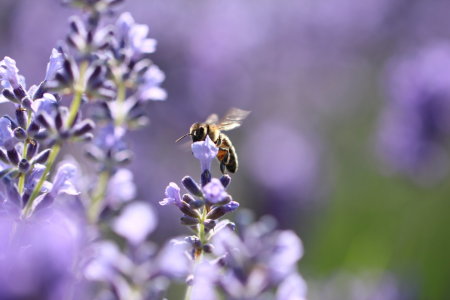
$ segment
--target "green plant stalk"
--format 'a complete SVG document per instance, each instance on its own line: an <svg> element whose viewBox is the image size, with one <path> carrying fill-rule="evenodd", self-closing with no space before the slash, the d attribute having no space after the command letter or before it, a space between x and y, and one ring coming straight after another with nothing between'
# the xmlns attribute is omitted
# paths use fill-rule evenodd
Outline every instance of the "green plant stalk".
<svg viewBox="0 0 450 300"><path fill-rule="evenodd" d="M31 213L34 201L39 194L42 187L46 179L48 174L52 168L61 149L61 145L57 143L52 147L50 156L46 164L46 167L38 183L33 190L31 195L23 211L22 216L27 218ZM85 86L85 74L88 67L89 66L87 61L83 61L80 66L80 75L77 82L75 86L75 92L70 108L68 117L66 121L66 126L71 127L81 106L81 101Z"/></svg>
<svg viewBox="0 0 450 300"><path fill-rule="evenodd" d="M51 169L60 151L61 147L59 144L56 144L52 147L51 152L49 158L46 164L46 167L40 179L34 189L23 211L23 212L22 216L27 217L30 215L33 204L34 201L39 194L42 187L47 177L47 176Z"/></svg>
<svg viewBox="0 0 450 300"><path fill-rule="evenodd" d="M110 177L110 172L108 171L104 171L100 173L99 179L91 200L90 205L88 212L88 218L91 223L94 224L97 222L97 219L101 209L102 204L102 200L104 199L108 185Z"/></svg>
<svg viewBox="0 0 450 300"><path fill-rule="evenodd" d="M207 240L206 239L205 227L204 224L208 210L207 210L205 206L202 211L202 213L199 225L198 237L200 240L202 245L206 244ZM200 262L203 256L203 249L201 249L199 253L195 252L194 255L194 268L193 266L194 272L198 262ZM187 285L186 291L185 293L184 300L190 300L192 291L192 285Z"/></svg>
<svg viewBox="0 0 450 300"><path fill-rule="evenodd" d="M123 104L126 98L126 87L124 82L122 81L117 81L117 103L119 104L120 108L118 111L120 115L116 117L115 124L116 126L120 126L124 123L125 119L125 113L123 109Z"/></svg>
<svg viewBox="0 0 450 300"><path fill-rule="evenodd" d="M98 182L91 199L90 207L88 211L88 218L91 223L95 224L101 209L102 201L105 196L111 174L109 171L104 171L100 173ZM120 80L116 79L115 82L117 86L117 95L116 102L122 106L126 98L126 86L124 82ZM120 108L119 110L120 116L118 116L115 122L115 126L121 126L125 120L124 114Z"/></svg>
<svg viewBox="0 0 450 300"><path fill-rule="evenodd" d="M68 118L66 120L66 125L69 129L72 126L81 105L82 95L84 93L85 89L85 74L88 67L89 66L87 61L85 61L81 63L80 68L80 75L76 84L74 88L74 97L72 101Z"/></svg>

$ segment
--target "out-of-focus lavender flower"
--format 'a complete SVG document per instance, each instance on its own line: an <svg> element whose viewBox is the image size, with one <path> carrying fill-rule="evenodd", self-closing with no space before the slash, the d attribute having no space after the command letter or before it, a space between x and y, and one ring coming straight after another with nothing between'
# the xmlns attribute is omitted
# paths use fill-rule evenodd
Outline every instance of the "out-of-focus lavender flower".
<svg viewBox="0 0 450 300"><path fill-rule="evenodd" d="M114 231L125 238L133 245L137 245L143 242L146 238L155 228L157 223L156 216L154 212L148 204L141 202L134 202L134 203L127 205L118 217L114 222L113 227Z"/></svg>
<svg viewBox="0 0 450 300"><path fill-rule="evenodd" d="M116 23L119 30L120 40L125 43L129 44L130 48L132 52L131 57L134 58L138 58L143 55L152 53L155 51L157 43L155 39L147 38L149 30L148 26L143 24L137 24L134 19L129 12L125 12L120 15Z"/></svg>
<svg viewBox="0 0 450 300"><path fill-rule="evenodd" d="M260 129L247 140L242 151L247 158L248 166L253 178L264 186L274 190L294 193L304 199L312 198L317 188L320 171L320 149L315 145L315 141L308 136L292 129L292 126L285 124L281 121L268 121L261 125ZM275 143L269 143L262 149L255 154L254 145L263 140L278 141ZM271 172L268 172L267 161L272 161L271 167Z"/></svg>
<svg viewBox="0 0 450 300"><path fill-rule="evenodd" d="M194 271L194 281L192 286L191 299L194 300L217 300L218 298L217 293L215 289L215 283L219 277L219 273L216 265L206 260L202 260L196 267Z"/></svg>
<svg viewBox="0 0 450 300"><path fill-rule="evenodd" d="M449 158L445 151L450 132L450 122L448 116L450 112L450 45L445 42L437 42L415 52L392 59L388 66L387 73L387 92L389 100L381 118L378 134L378 148L381 158L394 170L408 175L420 181L439 178L448 172L448 164Z"/></svg>
<svg viewBox="0 0 450 300"><path fill-rule="evenodd" d="M41 211L26 220L11 216L0 218L0 267L2 271L0 275L0 299L43 299L54 300L73 296L67 293L74 285L77 280L75 276L77 266L76 262L82 246L84 233L82 224L66 211L52 208Z"/></svg>
<svg viewBox="0 0 450 300"><path fill-rule="evenodd" d="M138 90L138 98L144 101L149 100L165 100L167 97L167 92L159 86L164 81L165 77L164 73L157 66L153 65L143 74Z"/></svg>
<svg viewBox="0 0 450 300"><path fill-rule="evenodd" d="M303 253L301 241L293 231L274 231L273 220L265 218L256 223L246 226L240 234L240 238L234 231L227 227L214 234L211 242L214 247L214 253L220 257L226 273L219 277L217 285L232 299L254 299L268 294L271 289L278 288L277 295L290 297L285 299L304 299L306 292L306 287L297 272L297 263ZM304 284L294 289L292 281Z"/></svg>
<svg viewBox="0 0 450 300"><path fill-rule="evenodd" d="M206 141L201 141L193 143L191 147L194 157L198 159L200 162L202 171L208 170L211 168L211 164L212 160L214 160L219 150L217 146L211 140L208 135L205 140Z"/></svg>
<svg viewBox="0 0 450 300"><path fill-rule="evenodd" d="M307 288L306 283L302 277L297 274L292 274L283 281L280 285L277 291L276 298L278 300L306 300Z"/></svg>
<svg viewBox="0 0 450 300"><path fill-rule="evenodd" d="M117 209L122 204L129 201L133 200L136 196L136 187L133 181L133 175L130 170L121 168L123 169L118 169L116 173L112 176L108 184L106 199L107 199L107 204L113 208Z"/></svg>
<svg viewBox="0 0 450 300"><path fill-rule="evenodd" d="M189 246L184 240L180 239L172 239L161 249L157 258L157 265L160 273L166 276L174 278L182 278L186 277L189 273L191 266L191 261L188 255Z"/></svg>
<svg viewBox="0 0 450 300"><path fill-rule="evenodd" d="M325 280L315 281L308 282L310 290L308 299L315 300L336 300L334 299L358 300L362 299L367 300L387 300L410 299L416 299L411 295L411 291L401 288L398 278L389 273L381 273L368 271L357 274L346 273L342 271Z"/></svg>

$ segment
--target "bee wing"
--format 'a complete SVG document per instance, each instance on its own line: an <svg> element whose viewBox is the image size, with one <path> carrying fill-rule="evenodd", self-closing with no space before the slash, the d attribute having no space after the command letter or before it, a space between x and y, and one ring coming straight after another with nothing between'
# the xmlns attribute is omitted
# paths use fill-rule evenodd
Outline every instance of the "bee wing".
<svg viewBox="0 0 450 300"><path fill-rule="evenodd" d="M212 114L206 119L205 123L208 124L216 124L219 120L218 115L216 114Z"/></svg>
<svg viewBox="0 0 450 300"><path fill-rule="evenodd" d="M242 121L252 112L236 108L231 108L227 113L218 126L219 130L226 131L234 129L240 126L242 122Z"/></svg>

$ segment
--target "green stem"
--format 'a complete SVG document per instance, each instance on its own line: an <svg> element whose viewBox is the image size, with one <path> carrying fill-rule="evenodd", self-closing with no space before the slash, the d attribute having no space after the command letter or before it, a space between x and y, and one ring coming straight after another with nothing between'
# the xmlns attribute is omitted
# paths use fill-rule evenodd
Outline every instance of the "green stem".
<svg viewBox="0 0 450 300"><path fill-rule="evenodd" d="M66 126L71 128L76 117L81 105L82 95L84 93L85 85L85 74L87 69L89 65L87 61L81 62L78 81L76 83L74 89L75 90L68 117L66 120ZM61 148L61 145L57 143L52 147L51 152L44 171L38 183L33 190L31 195L23 211L22 216L27 217L31 214L34 200L37 198L46 179L56 160ZM29 112L29 116L28 121L30 121L30 117L31 112ZM25 179L19 179L19 186L21 185L20 181Z"/></svg>
<svg viewBox="0 0 450 300"><path fill-rule="evenodd" d="M117 104L121 107L117 110L120 115L118 115L115 121L116 125L116 126L120 126L124 123L125 119L125 117L126 111L125 113L123 109L123 104L126 98L126 87L124 82L122 81L117 81Z"/></svg>
<svg viewBox="0 0 450 300"><path fill-rule="evenodd" d="M74 97L71 104L69 115L66 121L66 125L68 128L72 126L75 119L79 110L81 105L82 95L84 93L85 89L85 74L88 67L89 66L87 61L85 61L81 63L80 67L80 71L78 80L74 88Z"/></svg>
<svg viewBox="0 0 450 300"><path fill-rule="evenodd" d="M205 222L208 211L208 210L205 206L202 211L201 219L200 220L198 233L198 237L200 240L202 245L206 244L207 240L206 241L206 236L204 222ZM203 254L203 250L202 248L199 252L195 251L194 254L194 262L193 273L195 273L195 270L198 263L202 260ZM190 300L192 291L192 285L188 284L186 290L184 300Z"/></svg>
<svg viewBox="0 0 450 300"><path fill-rule="evenodd" d="M46 164L46 167L39 181L35 187L23 211L23 216L28 217L31 213L34 201L39 194L48 174L50 171L60 151L61 147L59 144L56 144L52 147L51 152L49 158Z"/></svg>
<svg viewBox="0 0 450 300"><path fill-rule="evenodd" d="M88 218L91 223L95 224L96 222L101 209L102 204L102 200L104 199L110 177L110 172L108 171L104 171L100 173L96 188L93 194L88 212Z"/></svg>

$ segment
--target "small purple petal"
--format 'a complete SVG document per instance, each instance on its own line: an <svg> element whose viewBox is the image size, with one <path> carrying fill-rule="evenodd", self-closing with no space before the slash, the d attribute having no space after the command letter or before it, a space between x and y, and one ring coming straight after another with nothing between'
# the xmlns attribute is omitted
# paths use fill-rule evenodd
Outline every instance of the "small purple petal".
<svg viewBox="0 0 450 300"><path fill-rule="evenodd" d="M164 80L165 76L163 72L160 68L153 64L144 74L142 77L138 92L138 98L143 101L150 100L164 100L168 97L166 91L159 86Z"/></svg>
<svg viewBox="0 0 450 300"><path fill-rule="evenodd" d="M223 200L227 195L227 194L224 187L219 179L215 178L213 178L208 184L203 187L203 190L204 196L209 203L215 204Z"/></svg>
<svg viewBox="0 0 450 300"><path fill-rule="evenodd" d="M55 113L58 105L58 102L53 94L47 93L45 93L43 97L34 101L33 102L31 106L32 110L36 113L39 113L44 112L51 116Z"/></svg>
<svg viewBox="0 0 450 300"><path fill-rule="evenodd" d="M0 119L0 146L3 146L8 150L12 149L16 144L18 142L17 140L14 136L13 132L11 128L11 122L8 118L4 117L3 117L1 118Z"/></svg>
<svg viewBox="0 0 450 300"><path fill-rule="evenodd" d="M176 183L172 182L166 187L165 193L166 197L158 203L163 206L170 204L178 205L182 202L181 198L180 189L178 185Z"/></svg>
<svg viewBox="0 0 450 300"><path fill-rule="evenodd" d="M77 167L69 163L65 163L59 167L57 172L53 181L53 186L49 194L54 198L59 194L64 193L70 195L75 195L79 194L79 193L74 186L75 185L71 182L76 175L77 171Z"/></svg>
<svg viewBox="0 0 450 300"><path fill-rule="evenodd" d="M9 57L5 57L0 63L0 85L4 88L8 88L12 87L13 89L18 88L22 80L20 78L18 72L19 71L14 60Z"/></svg>
<svg viewBox="0 0 450 300"><path fill-rule="evenodd" d="M208 135L205 140L206 141L201 141L193 143L191 147L194 157L200 160L202 171L207 170L209 170L211 165L212 160L215 158L219 150L209 137Z"/></svg>
<svg viewBox="0 0 450 300"><path fill-rule="evenodd" d="M62 68L64 60L64 58L63 54L56 49L54 48L52 51L49 62L47 65L45 80L49 80L53 79L56 73Z"/></svg>

